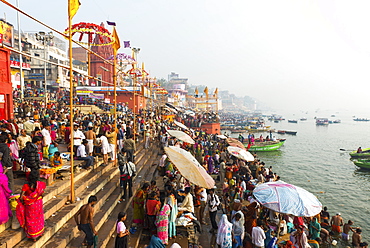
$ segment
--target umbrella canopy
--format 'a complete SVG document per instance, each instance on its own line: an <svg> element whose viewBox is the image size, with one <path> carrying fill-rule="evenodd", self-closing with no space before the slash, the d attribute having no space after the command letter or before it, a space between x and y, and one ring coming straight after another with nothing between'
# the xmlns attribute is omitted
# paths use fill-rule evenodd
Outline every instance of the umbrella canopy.
<svg viewBox="0 0 370 248"><path fill-rule="evenodd" d="M184 177L192 183L201 187L208 188L206 189L214 188L215 184L214 180L191 154L185 150L174 146L164 147L166 153L168 157L171 161L176 167L183 177Z"/></svg>
<svg viewBox="0 0 370 248"><path fill-rule="evenodd" d="M223 139L227 139L227 137L226 136L221 134L222 135L217 135L218 138Z"/></svg>
<svg viewBox="0 0 370 248"><path fill-rule="evenodd" d="M286 183L282 181L272 182L264 183L259 185L254 189L253 194L259 203L260 203L265 207L273 210L280 213L289 214L300 217L309 217L314 216L320 213L322 209L322 205L320 201L311 193L302 188Z"/></svg>
<svg viewBox="0 0 370 248"><path fill-rule="evenodd" d="M195 144L195 141L187 134L181 131L175 130L167 130L168 133L172 136L187 143L194 144Z"/></svg>
<svg viewBox="0 0 370 248"><path fill-rule="evenodd" d="M229 145L231 146L238 147L242 149L245 149L245 147L239 140L232 138L227 138L226 140Z"/></svg>
<svg viewBox="0 0 370 248"><path fill-rule="evenodd" d="M240 159L250 162L255 160L254 156L249 152L244 149L238 148L240 147L228 146L227 149L230 154Z"/></svg>
<svg viewBox="0 0 370 248"><path fill-rule="evenodd" d="M181 123L175 120L174 119L174 124L175 124L180 127L184 129L188 129L188 127Z"/></svg>

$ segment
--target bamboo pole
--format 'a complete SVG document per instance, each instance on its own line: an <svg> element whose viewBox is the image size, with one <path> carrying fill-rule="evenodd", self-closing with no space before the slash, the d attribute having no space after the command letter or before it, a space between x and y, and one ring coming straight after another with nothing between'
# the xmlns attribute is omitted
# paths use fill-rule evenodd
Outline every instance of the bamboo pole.
<svg viewBox="0 0 370 248"><path fill-rule="evenodd" d="M73 100L73 91L74 87L73 80L73 60L72 55L73 57L72 48L72 32L71 34L72 26L72 18L70 14L71 12L71 6L68 0L68 23L69 27L68 31L69 49L69 71L70 79L69 77L70 83L70 113L71 143L71 153L70 160L71 166L70 171L71 169L70 190L70 202L74 203L75 199L74 180L74 156L73 152L74 138L74 121Z"/></svg>

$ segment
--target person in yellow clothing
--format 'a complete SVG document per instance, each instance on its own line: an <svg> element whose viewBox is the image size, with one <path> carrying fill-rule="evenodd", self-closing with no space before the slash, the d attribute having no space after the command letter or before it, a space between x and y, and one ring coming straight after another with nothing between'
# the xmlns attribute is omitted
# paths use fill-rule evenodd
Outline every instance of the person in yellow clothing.
<svg viewBox="0 0 370 248"><path fill-rule="evenodd" d="M60 152L55 152L53 157L51 159L51 165L54 167L59 167L63 166L63 162L61 156L60 157Z"/></svg>

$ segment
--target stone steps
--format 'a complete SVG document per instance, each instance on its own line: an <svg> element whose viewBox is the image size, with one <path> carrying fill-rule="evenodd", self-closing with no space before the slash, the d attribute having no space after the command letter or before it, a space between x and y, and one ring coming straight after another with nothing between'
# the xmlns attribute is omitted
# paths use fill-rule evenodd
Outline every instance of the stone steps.
<svg viewBox="0 0 370 248"><path fill-rule="evenodd" d="M99 241L99 247L114 247L115 238L116 234L115 224L118 213L122 211L127 213L127 218L125 222L127 228L131 227L133 215L132 201L132 197L126 204L123 208L121 206L117 206L110 217L101 230L99 230L99 237L101 237ZM146 175L142 181L151 181L157 174L157 166L150 166L159 162L160 157L158 154L159 149L156 149L152 158L151 159L151 163L148 163L149 166ZM134 235L129 235L129 247L135 247L139 244L139 240L141 229L138 229L138 232ZM137 179L133 184L134 192L140 189L142 183ZM137 236L137 238L134 237Z"/></svg>
<svg viewBox="0 0 370 248"><path fill-rule="evenodd" d="M111 164L105 167L98 167L102 162L100 159L94 166L93 170L83 170L80 172L75 173L75 187L76 197L82 198L82 200L70 205L65 205L69 196L70 178L65 178L65 180L57 182L51 186L47 186L43 199L44 201L45 225L45 234L36 241L38 242L31 242L24 238L27 237L22 229L13 230L8 229L1 233L0 234L0 248L21 247L40 247L62 227L74 214L87 199L89 195L98 193L100 189L103 189L107 184L111 182L114 177L118 178L119 170ZM138 159L144 157L146 152L142 143L138 145L138 151L135 153ZM108 195L111 194L115 187L113 189ZM63 215L63 219L59 217Z"/></svg>
<svg viewBox="0 0 370 248"><path fill-rule="evenodd" d="M121 197L121 190L119 187L119 178L117 175L116 179L118 180L113 179L110 183L111 191L102 190L97 194L98 200L95 209L97 209L94 218L94 222L96 230L100 230L111 213L117 205L121 206L125 203L118 204L118 201ZM81 244L85 236L83 232L79 232L73 218L71 218L46 244L41 247L48 248L79 247ZM148 162L153 159L153 155L157 155L157 150L149 152L149 153L145 150L140 153L146 156L142 156L137 164L137 175L135 178L139 179L144 176L147 172L145 169ZM67 246L68 242L70 244Z"/></svg>

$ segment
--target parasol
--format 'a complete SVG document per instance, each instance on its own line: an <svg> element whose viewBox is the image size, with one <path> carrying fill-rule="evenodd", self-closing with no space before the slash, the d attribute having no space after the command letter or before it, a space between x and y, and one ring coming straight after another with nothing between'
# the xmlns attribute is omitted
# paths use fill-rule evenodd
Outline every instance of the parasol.
<svg viewBox="0 0 370 248"><path fill-rule="evenodd" d="M174 119L174 124L175 124L180 127L184 129L188 129L188 127L181 123L175 120Z"/></svg>
<svg viewBox="0 0 370 248"><path fill-rule="evenodd" d="M175 130L167 130L167 131L171 136L175 137L180 140L190 144L195 144L195 141L187 134L181 131Z"/></svg>
<svg viewBox="0 0 370 248"><path fill-rule="evenodd" d="M228 146L227 149L230 154L240 159L250 162L255 160L254 156L249 152L244 149L237 147L232 146Z"/></svg>
<svg viewBox="0 0 370 248"><path fill-rule="evenodd" d="M227 136L220 134L222 135L217 135L218 138L223 139L227 139Z"/></svg>
<svg viewBox="0 0 370 248"><path fill-rule="evenodd" d="M174 146L164 147L166 153L168 157L171 161L176 167L183 177L190 181L192 183L201 187L209 189L215 187L215 182L214 180L191 154L185 150Z"/></svg>
<svg viewBox="0 0 370 248"><path fill-rule="evenodd" d="M282 181L272 182L264 183L259 185L254 189L253 194L257 201L265 207L273 210L277 212L285 214L289 214L300 217L309 217L314 216L320 213L322 209L322 205L320 201L311 193L302 188L286 183Z"/></svg>
<svg viewBox="0 0 370 248"><path fill-rule="evenodd" d="M229 145L231 146L238 147L242 149L245 149L245 147L239 140L232 138L227 138L226 140Z"/></svg>

